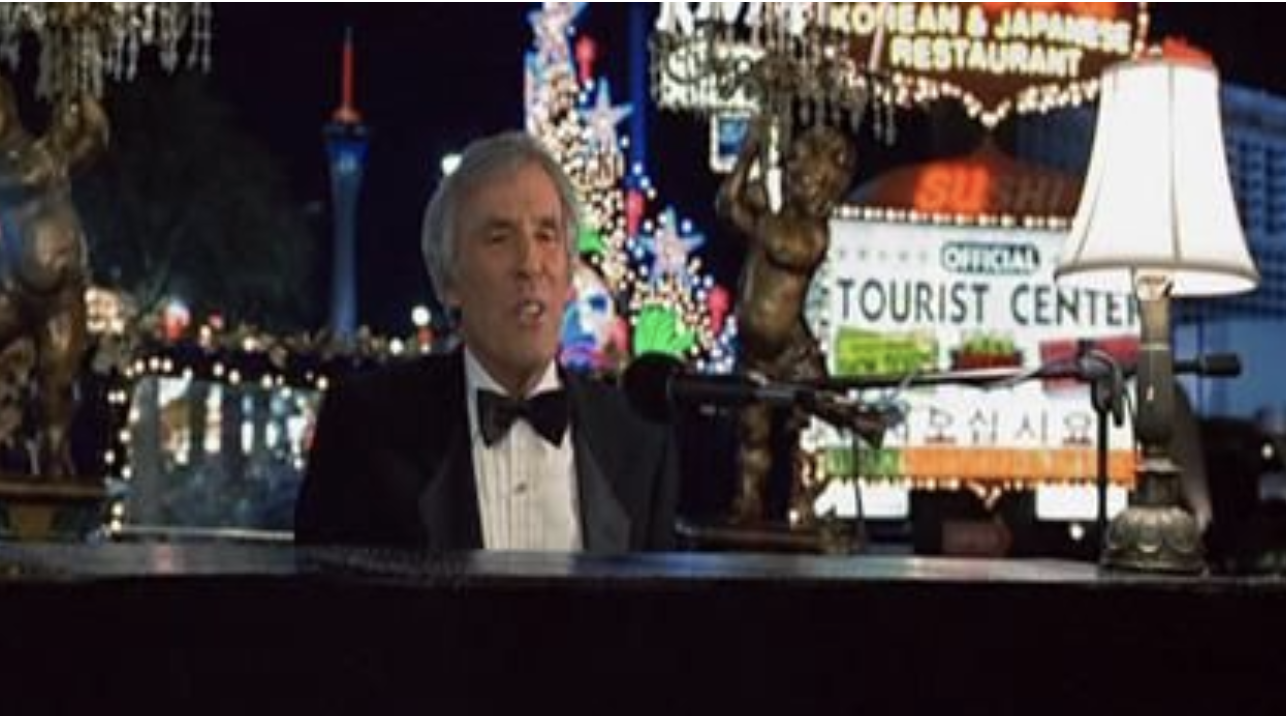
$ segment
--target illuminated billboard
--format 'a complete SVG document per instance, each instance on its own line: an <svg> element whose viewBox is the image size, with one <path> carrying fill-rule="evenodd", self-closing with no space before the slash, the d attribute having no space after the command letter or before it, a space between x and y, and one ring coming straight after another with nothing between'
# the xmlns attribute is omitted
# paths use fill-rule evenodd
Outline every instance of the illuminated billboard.
<svg viewBox="0 0 1286 716"><path fill-rule="evenodd" d="M838 106L857 106L852 99L874 88L878 99L906 106L954 96L963 102L969 114L992 127L1013 111L1024 112L1078 104L1094 96L1099 76L1107 65L1141 53L1148 23L1145 3L663 3L651 44L657 106L717 115L754 113L766 87L792 86L798 101L816 103L819 96Z"/></svg>
<svg viewBox="0 0 1286 716"><path fill-rule="evenodd" d="M825 347L832 376L913 375L988 368L1012 368L1017 372L1071 359L1088 347L1106 351L1130 366L1137 355L1138 318L1134 302L1128 296L1059 288L1051 277L1065 233L1061 231L842 219L832 222L832 247L810 296L809 320ZM889 433L881 449L866 451L860 465L854 465L849 440L818 424L805 436L806 444L822 453L827 474L903 478L922 486L981 482L1003 487L1092 480L1097 476L1096 419L1087 385L1068 379L1021 381L1009 388L984 390L955 384L903 388L896 396L873 394L866 398L898 400L906 409L905 420ZM1129 425L1110 429L1109 471L1114 482L1132 481L1132 439Z"/></svg>

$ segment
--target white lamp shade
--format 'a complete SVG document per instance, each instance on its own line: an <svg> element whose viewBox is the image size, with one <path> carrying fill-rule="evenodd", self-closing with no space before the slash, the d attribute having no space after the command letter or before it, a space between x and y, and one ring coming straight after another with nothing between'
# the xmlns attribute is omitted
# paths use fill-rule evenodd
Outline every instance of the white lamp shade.
<svg viewBox="0 0 1286 716"><path fill-rule="evenodd" d="M1134 292L1136 276L1144 272L1170 276L1174 295L1217 295L1249 291L1259 284L1259 276L1245 242L1229 180L1218 101L1218 75L1209 63L1187 59L1149 58L1115 64L1104 73L1090 168L1072 227L1054 276L1062 284L1107 291Z"/></svg>

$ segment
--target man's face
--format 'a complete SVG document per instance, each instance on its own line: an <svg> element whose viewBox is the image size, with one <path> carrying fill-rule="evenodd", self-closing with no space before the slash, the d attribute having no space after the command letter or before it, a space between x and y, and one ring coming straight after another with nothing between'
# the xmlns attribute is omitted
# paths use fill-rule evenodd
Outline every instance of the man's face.
<svg viewBox="0 0 1286 716"><path fill-rule="evenodd" d="M508 390L521 395L531 389L557 354L564 308L569 296L571 276L566 245L567 220L555 184L538 164L528 163L487 176L467 194L457 217L457 251L453 285L447 300L461 311L460 330L466 344L491 375Z"/></svg>

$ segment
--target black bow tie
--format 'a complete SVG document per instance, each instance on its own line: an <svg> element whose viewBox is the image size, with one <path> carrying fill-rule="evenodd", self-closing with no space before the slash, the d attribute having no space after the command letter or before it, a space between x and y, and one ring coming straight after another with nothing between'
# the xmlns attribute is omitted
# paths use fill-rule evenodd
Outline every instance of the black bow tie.
<svg viewBox="0 0 1286 716"><path fill-rule="evenodd" d="M565 392L561 390L544 392L526 400L516 399L488 390L479 389L476 393L479 425L484 442L488 447L495 444L507 433L514 421L520 417L526 419L541 436L555 446L560 445L569 423L569 413Z"/></svg>

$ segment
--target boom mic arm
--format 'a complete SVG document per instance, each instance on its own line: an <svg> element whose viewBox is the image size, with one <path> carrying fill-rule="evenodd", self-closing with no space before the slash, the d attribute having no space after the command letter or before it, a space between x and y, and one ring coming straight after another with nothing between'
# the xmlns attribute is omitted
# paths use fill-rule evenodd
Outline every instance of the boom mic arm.
<svg viewBox="0 0 1286 716"><path fill-rule="evenodd" d="M682 362L668 355L651 353L639 357L628 366L622 377L624 391L635 410L649 420L663 422L671 418L677 406L711 406L738 407L754 403L780 407L798 408L840 429L852 430L870 443L879 444L887 428L902 419L900 412L863 405L847 397L844 391L805 384L775 383L757 376L741 375L704 375L688 373Z"/></svg>
<svg viewBox="0 0 1286 716"><path fill-rule="evenodd" d="M623 387L627 397L635 409L646 418L656 421L668 421L677 405L704 405L736 407L756 402L779 406L793 406L805 400L810 388L785 384L774 384L758 378L744 375L691 375L680 360L662 353L647 353L632 361L622 376Z"/></svg>
<svg viewBox="0 0 1286 716"><path fill-rule="evenodd" d="M848 391L926 385L966 385L984 389L1017 384L1025 380L1067 378L1097 383L1110 375L1117 382L1136 373L1137 365L1121 365L1107 357L1084 356L1031 369L985 369L934 373L833 378L799 383L776 383L754 375L707 375L690 373L679 359L660 353L648 353L632 361L621 378L625 394L636 411L649 420L662 423L671 419L677 406L709 406L738 407L753 403L801 409L841 429L853 430L871 443L878 443L887 428L902 420L901 411L868 406L847 398ZM1174 362L1174 373L1218 377L1235 376L1241 373L1240 358L1234 353L1217 353ZM1114 403L1110 407L1115 418L1121 411Z"/></svg>
<svg viewBox="0 0 1286 716"><path fill-rule="evenodd" d="M811 382L806 385L820 388L861 390L868 389L934 385L961 385L986 388L1012 385L1025 380L1038 379L1060 379L1093 380L1098 374L1093 366L1100 361L1067 360L1059 361L1036 368L990 368L954 371L840 377ZM1173 371L1176 375L1189 374L1215 378L1240 376L1242 370L1239 356L1234 353L1214 353L1190 359L1173 361ZM1124 377L1132 377L1137 371L1137 364L1120 365Z"/></svg>

